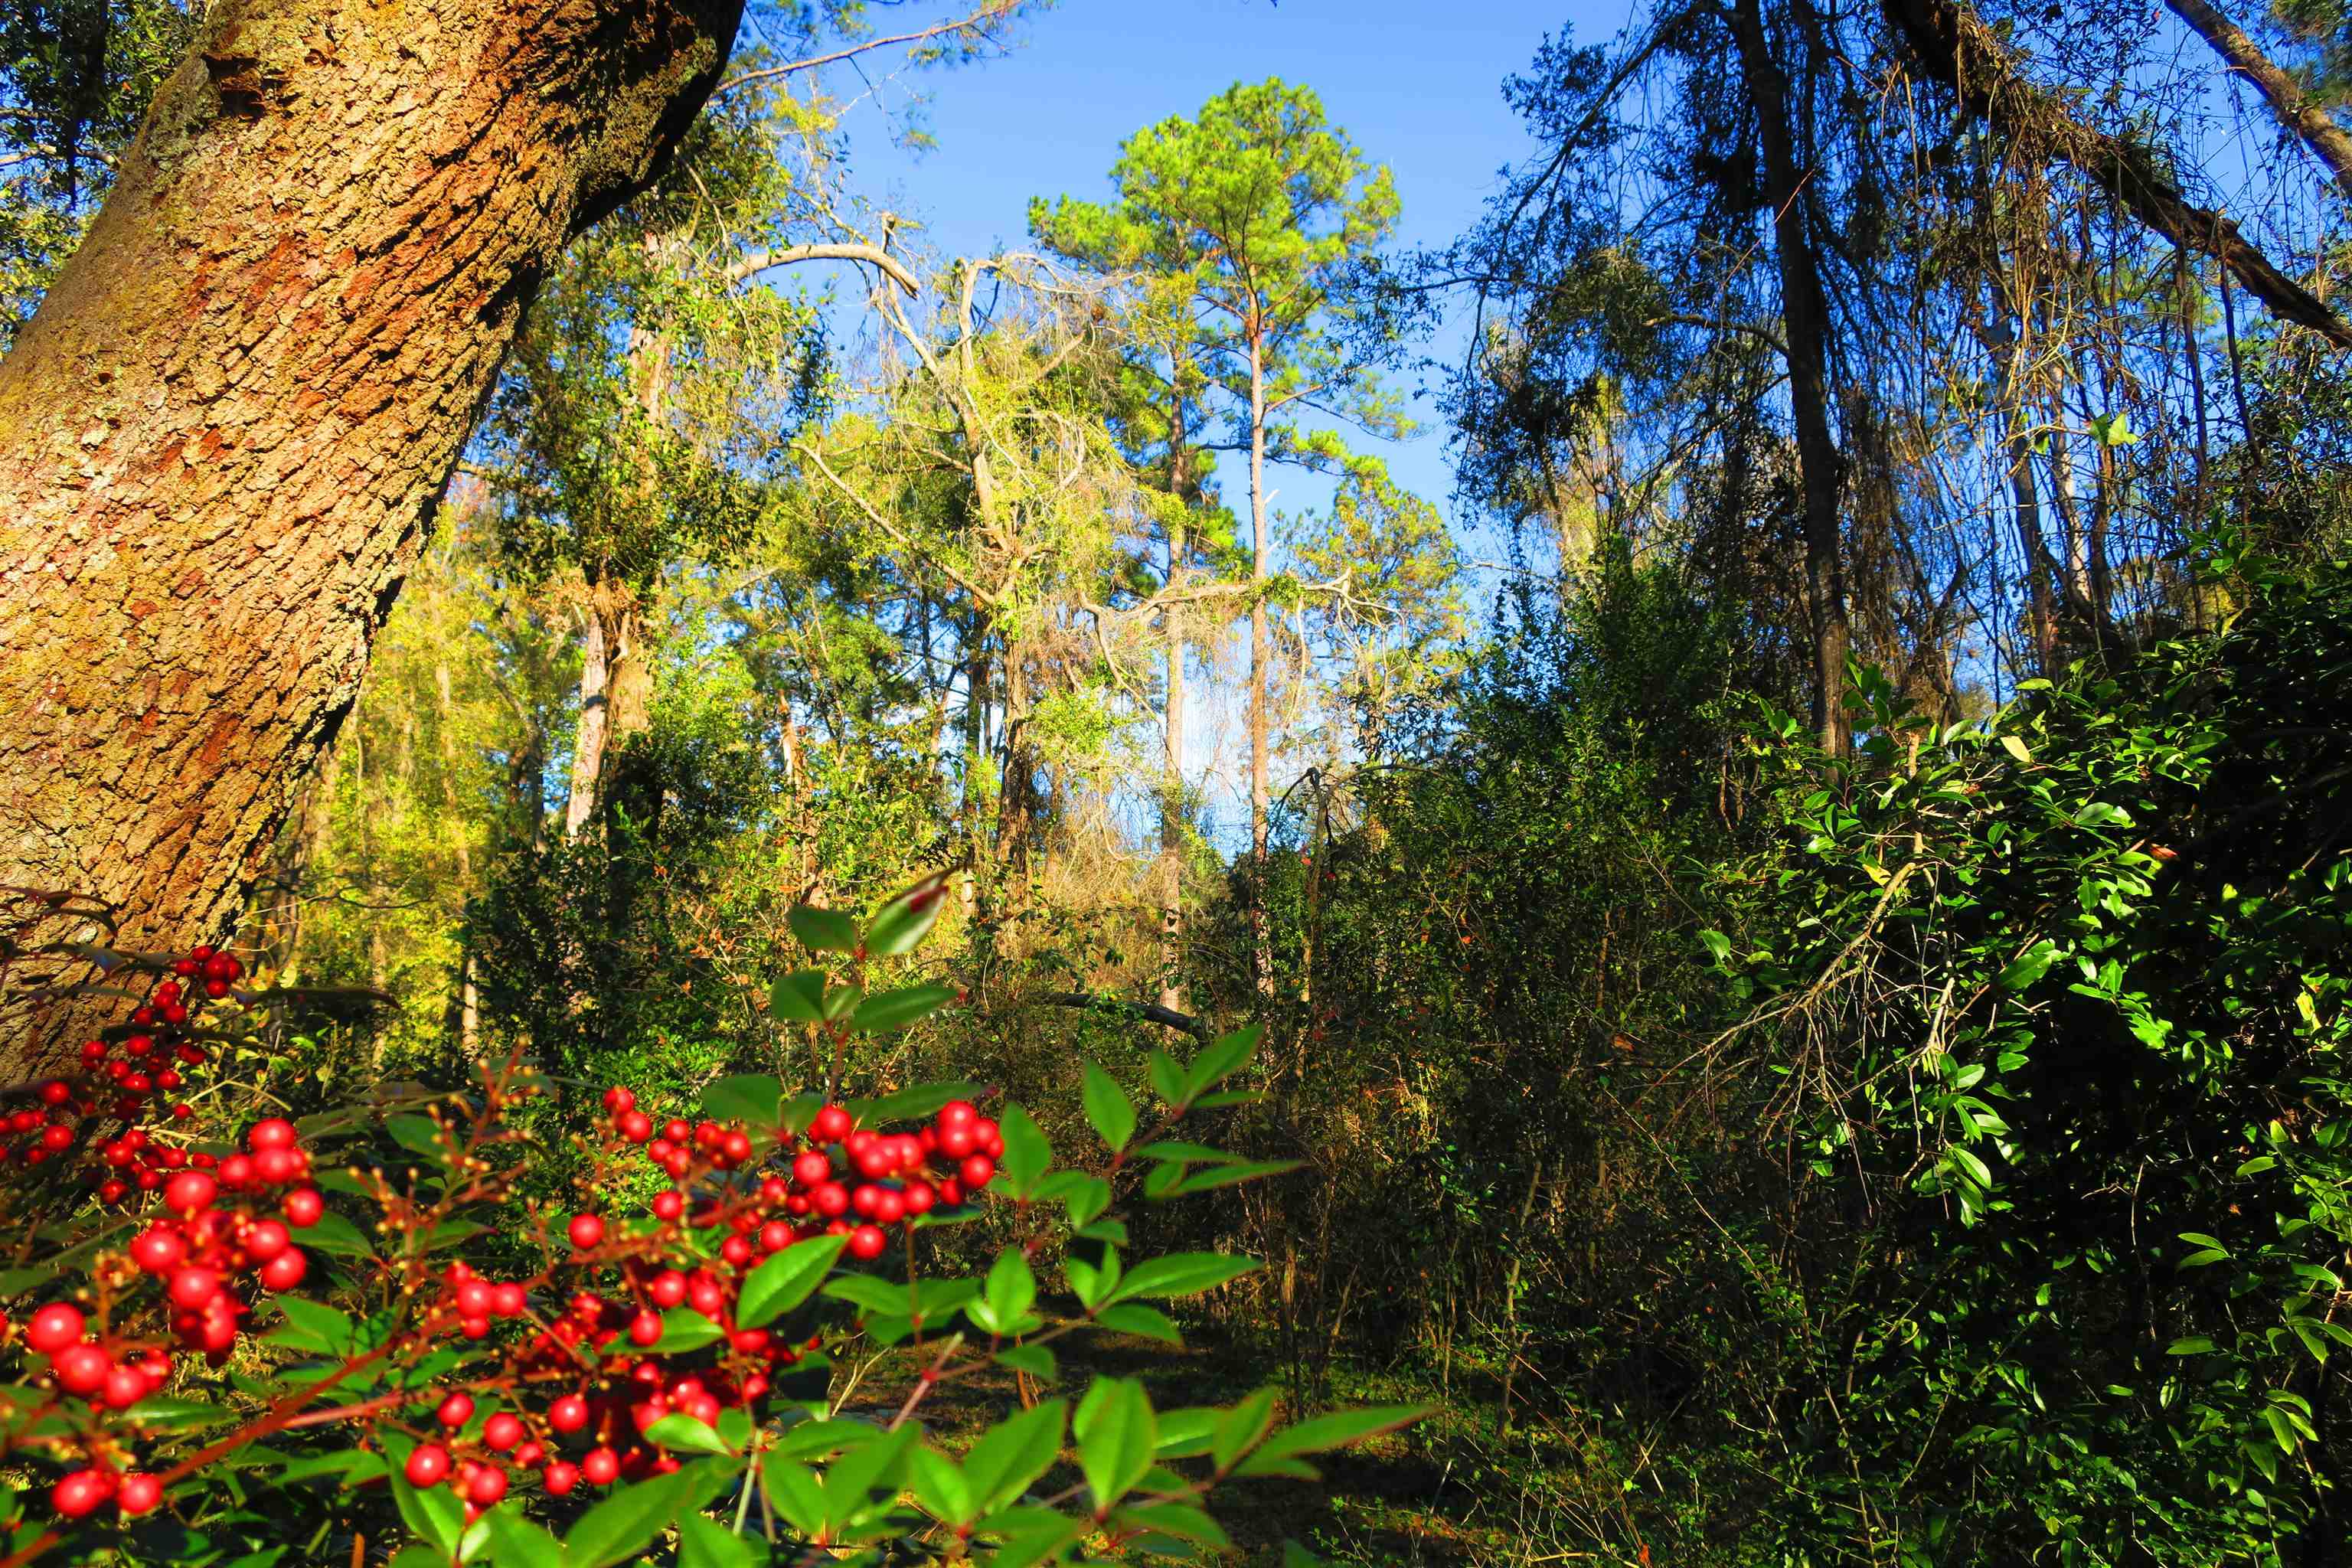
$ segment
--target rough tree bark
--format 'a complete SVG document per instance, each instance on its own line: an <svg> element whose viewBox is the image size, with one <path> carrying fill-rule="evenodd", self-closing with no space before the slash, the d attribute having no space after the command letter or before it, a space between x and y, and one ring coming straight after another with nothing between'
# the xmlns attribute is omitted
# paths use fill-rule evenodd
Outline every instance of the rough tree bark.
<svg viewBox="0 0 2352 1568"><path fill-rule="evenodd" d="M1731 16L1745 79L1758 112L1767 181L1766 195L1772 206L1791 403L1801 480L1807 587L1811 615L1815 673L1812 720L1823 750L1841 755L1851 746L1851 722L1843 700L1850 640L1840 504L1842 459L1828 417L1827 367L1828 307L1810 236L1783 72L1772 54L1757 0L1739 0Z"/></svg>
<svg viewBox="0 0 2352 1568"><path fill-rule="evenodd" d="M431 511L539 277L568 237L641 186L710 92L740 18L740 0L428 0L390 8L363 0L221 0L159 95L96 225L0 369L0 883L82 890L117 905L131 945L178 946L224 934L298 782L349 710L373 637L415 557ZM69 1002L6 1026L0 1047L17 1066L46 1058L87 1021Z"/></svg>

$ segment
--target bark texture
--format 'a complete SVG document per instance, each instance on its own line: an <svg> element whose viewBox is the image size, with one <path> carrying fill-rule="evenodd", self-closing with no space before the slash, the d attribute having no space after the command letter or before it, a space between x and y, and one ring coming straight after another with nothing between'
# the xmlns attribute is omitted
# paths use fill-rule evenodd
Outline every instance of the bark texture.
<svg viewBox="0 0 2352 1568"><path fill-rule="evenodd" d="M194 49L163 86L101 216L0 370L0 882L93 893L118 907L126 945L162 948L226 936L291 794L351 707L371 642L419 547L432 510L539 278L567 238L643 185L718 80L741 0L226 0L212 7ZM0 1050L19 1064L45 1060L87 1022L68 1002L0 1019Z"/></svg>
<svg viewBox="0 0 2352 1568"><path fill-rule="evenodd" d="M1953 89L1964 109L1984 120L2011 143L2012 155L2041 156L2067 163L2126 205L2142 223L2179 245L2216 259L2282 319L2318 332L2338 348L2352 348L2352 326L2306 289L2275 267L2225 216L2192 204L2150 149L2136 140L2107 134L2077 120L2062 100L2022 77L2014 53L1969 9L1950 0L1882 0L1885 14L1925 73Z"/></svg>

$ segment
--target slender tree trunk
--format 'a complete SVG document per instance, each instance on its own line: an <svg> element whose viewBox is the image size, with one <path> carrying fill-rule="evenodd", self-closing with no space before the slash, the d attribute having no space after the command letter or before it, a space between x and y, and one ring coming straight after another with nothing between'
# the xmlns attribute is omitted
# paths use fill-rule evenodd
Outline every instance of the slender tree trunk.
<svg viewBox="0 0 2352 1568"><path fill-rule="evenodd" d="M567 238L644 184L715 83L740 17L740 0L581 0L553 7L473 0L389 6L355 0L219 0L158 96L93 228L0 367L0 883L74 889L114 903L131 945L178 948L227 931L295 789L349 711L371 642L415 555L434 504L537 281ZM68 998L0 1040L18 1065L47 1060L96 1016L89 1002Z"/></svg>
<svg viewBox="0 0 2352 1568"><path fill-rule="evenodd" d="M1827 371L1828 309L1810 237L1783 73L1772 54L1757 0L1738 0L1733 21L1745 79L1758 112L1774 233L1803 500L1806 580L1813 623L1814 686L1812 719L1821 745L1832 754L1843 754L1851 745L1851 725L1843 702L1850 637L1840 515L1841 459L1828 417Z"/></svg>
<svg viewBox="0 0 2352 1568"><path fill-rule="evenodd" d="M1160 899L1161 982L1159 1005L1177 1012L1189 1011L1181 981L1182 941L1181 884L1184 856L1183 756L1187 697L1184 641L1179 611L1172 605L1164 612L1166 630L1166 704L1164 770L1161 786L1160 889ZM1183 557L1185 532L1181 523L1170 529L1168 575L1171 583L1178 576Z"/></svg>
<svg viewBox="0 0 2352 1568"><path fill-rule="evenodd" d="M2299 139L2331 173L2345 195L2352 196L2352 142L2323 107L2309 100L2290 76L2274 64L2253 39L2207 0L2165 0L2169 8L2202 37L2232 69L2249 79L2263 95L2280 123Z"/></svg>
<svg viewBox="0 0 2352 1568"><path fill-rule="evenodd" d="M565 837L577 837L593 816L598 784L602 775L610 710L609 660L604 628L604 614L592 601L584 615L582 670L579 681L578 714L564 825Z"/></svg>
<svg viewBox="0 0 2352 1568"><path fill-rule="evenodd" d="M1250 395L1250 488L1252 520L1251 691L1248 721L1250 739L1250 815L1253 863L1250 900L1253 974L1256 992L1265 998L1273 995L1270 931L1264 893L1268 842L1268 636L1264 588L1267 576L1268 534L1264 474L1266 409L1264 386L1263 343L1253 321L1249 343Z"/></svg>

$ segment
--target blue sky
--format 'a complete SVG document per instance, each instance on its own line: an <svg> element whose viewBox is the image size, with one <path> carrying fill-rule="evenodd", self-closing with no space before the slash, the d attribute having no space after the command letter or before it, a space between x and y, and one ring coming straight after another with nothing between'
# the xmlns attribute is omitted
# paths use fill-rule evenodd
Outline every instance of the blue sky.
<svg viewBox="0 0 2352 1568"><path fill-rule="evenodd" d="M941 255L982 254L1026 243L1025 211L1033 195L1108 196L1108 171L1124 137L1171 114L1190 114L1235 80L1276 77L1317 89L1331 120L1393 173L1402 201L1401 245L1442 244L1462 231L1528 144L1499 91L1505 76L1525 68L1543 35L1570 23L1580 40L1613 35L1630 15L1625 0L1603 6L1580 0L1064 0L1027 26L1024 44L1010 56L961 70L877 82L877 97L848 118L855 183L872 201L920 220ZM1384 449L1400 481L1443 505L1453 482L1433 401L1413 400L1426 434ZM911 89L928 97L922 121L937 144L918 153L892 145L876 104L902 108ZM1315 504L1328 489L1302 474L1279 475L1277 508ZM1429 351L1446 357L1457 340L1446 333ZM836 77L835 92L856 90L853 79ZM1410 395L1418 378L1404 376L1399 389Z"/></svg>

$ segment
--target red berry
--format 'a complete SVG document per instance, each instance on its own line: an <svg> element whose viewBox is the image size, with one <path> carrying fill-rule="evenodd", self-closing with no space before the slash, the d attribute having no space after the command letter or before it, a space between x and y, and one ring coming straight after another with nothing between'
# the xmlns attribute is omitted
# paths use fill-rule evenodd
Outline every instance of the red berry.
<svg viewBox="0 0 2352 1568"><path fill-rule="evenodd" d="M166 1206L176 1214L192 1214L209 1206L218 1194L218 1184L212 1175L200 1171L185 1171L175 1176L165 1185L163 1194Z"/></svg>
<svg viewBox="0 0 2352 1568"><path fill-rule="evenodd" d="M314 1188L297 1188L284 1195L281 1206L287 1224L296 1228L307 1228L317 1224L323 1213L323 1197Z"/></svg>
<svg viewBox="0 0 2352 1568"><path fill-rule="evenodd" d="M719 1147L719 1152L725 1160L731 1163L740 1164L751 1158L752 1146L747 1134L740 1130L726 1132Z"/></svg>
<svg viewBox="0 0 2352 1568"><path fill-rule="evenodd" d="M136 1517L152 1510L161 1500L162 1486L156 1478L144 1474L132 1474L121 1478L117 1495L118 1507L126 1517Z"/></svg>
<svg viewBox="0 0 2352 1568"><path fill-rule="evenodd" d="M971 1126L979 1118L977 1108L968 1100L953 1100L941 1106L936 1115L936 1123L941 1131L957 1126Z"/></svg>
<svg viewBox="0 0 2352 1568"><path fill-rule="evenodd" d="M26 1343L37 1352L51 1355L81 1340L85 1331L84 1315L69 1303L53 1302L39 1309L32 1317L26 1332Z"/></svg>
<svg viewBox="0 0 2352 1568"><path fill-rule="evenodd" d="M591 1214L575 1215L571 1221L568 1229L569 1238L574 1248L583 1251L590 1250L600 1245L604 1234L604 1224L601 1217Z"/></svg>
<svg viewBox="0 0 2352 1568"><path fill-rule="evenodd" d="M413 1486L426 1488L437 1485L448 1476L451 1467L450 1456L446 1448L436 1444L421 1445L411 1452L404 1468L405 1477Z"/></svg>
<svg viewBox="0 0 2352 1568"><path fill-rule="evenodd" d="M580 1394L567 1394L559 1397L551 1404L546 1414L549 1425L559 1433L571 1433L584 1427L590 1418L586 1402Z"/></svg>
<svg viewBox="0 0 2352 1568"><path fill-rule="evenodd" d="M463 1427L475 1413L475 1403L469 1395L460 1390L448 1394L436 1409L436 1419L445 1426L453 1429Z"/></svg>
<svg viewBox="0 0 2352 1568"><path fill-rule="evenodd" d="M281 1292L298 1287L307 1276L307 1258L300 1249L290 1247L262 1266L257 1276L261 1286L273 1292Z"/></svg>
<svg viewBox="0 0 2352 1568"><path fill-rule="evenodd" d="M826 1105L817 1113L811 1126L811 1132L819 1142L831 1143L839 1142L850 1132L853 1123L848 1112L840 1105Z"/></svg>
<svg viewBox="0 0 2352 1568"><path fill-rule="evenodd" d="M886 1247L887 1239L882 1230L872 1225L858 1226L851 1232L847 1248L852 1256L864 1260L870 1260L879 1257Z"/></svg>
<svg viewBox="0 0 2352 1568"><path fill-rule="evenodd" d="M650 1347L661 1339L663 1332L663 1319L659 1313L649 1310L643 1310L634 1316L628 1327L628 1337L631 1342L640 1347Z"/></svg>
<svg viewBox="0 0 2352 1568"><path fill-rule="evenodd" d="M684 1302L688 1292L688 1279L684 1274L675 1271L666 1271L654 1279L648 1286L647 1294L656 1305L664 1309L675 1308Z"/></svg>
<svg viewBox="0 0 2352 1568"><path fill-rule="evenodd" d="M521 1442L526 1433L523 1423L511 1413L501 1411L490 1416L486 1423L483 1434L484 1441L493 1451L503 1453L514 1448Z"/></svg>
<svg viewBox="0 0 2352 1568"><path fill-rule="evenodd" d="M577 1485L581 1478L580 1468L562 1459L547 1465L541 1473L542 1484L548 1495L558 1497L568 1495Z"/></svg>
<svg viewBox="0 0 2352 1568"><path fill-rule="evenodd" d="M963 1185L968 1189L976 1191L985 1187L993 1175L995 1167L992 1161L985 1154L974 1153L962 1161L959 1169L959 1174Z"/></svg>
<svg viewBox="0 0 2352 1568"><path fill-rule="evenodd" d="M494 1316L509 1318L520 1315L527 1308L527 1295L521 1284L509 1282L494 1287L491 1295L491 1311Z"/></svg>
<svg viewBox="0 0 2352 1568"><path fill-rule="evenodd" d="M110 1369L102 1387L100 1401L111 1409L126 1409L144 1398L150 1391L148 1380L139 1369L133 1366L119 1364Z"/></svg>
<svg viewBox="0 0 2352 1568"><path fill-rule="evenodd" d="M51 1106L61 1106L71 1099L71 1087L60 1079L52 1079L44 1082L39 1088L38 1096L43 1103Z"/></svg>
<svg viewBox="0 0 2352 1568"><path fill-rule="evenodd" d="M666 1222L674 1222L679 1218L684 1209L684 1195L673 1188L656 1194L652 1203L652 1210L656 1217Z"/></svg>
<svg viewBox="0 0 2352 1568"><path fill-rule="evenodd" d="M246 1231L242 1244L247 1256L256 1263L266 1264L284 1254L292 1244L289 1233L284 1225L275 1220L263 1220L254 1224Z"/></svg>
<svg viewBox="0 0 2352 1568"><path fill-rule="evenodd" d="M68 1519L77 1519L90 1513L104 1502L112 1489L110 1478L98 1471L85 1468L68 1473L57 1483L51 1491L51 1504L57 1514Z"/></svg>
<svg viewBox="0 0 2352 1568"><path fill-rule="evenodd" d="M221 1293L221 1277L215 1269L198 1266L184 1266L175 1270L171 1277L168 1292L174 1304L187 1310L202 1311Z"/></svg>
<svg viewBox="0 0 2352 1568"><path fill-rule="evenodd" d="M467 1500L478 1507L488 1508L501 1500L508 1490L509 1481L505 1469L494 1465L486 1465L475 1472L466 1489Z"/></svg>
<svg viewBox="0 0 2352 1568"><path fill-rule="evenodd" d="M681 1119L671 1119L663 1128L663 1137L673 1144L688 1143L693 1138L694 1131L690 1124Z"/></svg>
<svg viewBox="0 0 2352 1568"><path fill-rule="evenodd" d="M644 1143L652 1137L654 1129L650 1120L643 1111L630 1110L616 1118L615 1126L623 1137L633 1143Z"/></svg>
<svg viewBox="0 0 2352 1568"><path fill-rule="evenodd" d="M614 1086L607 1089L603 1098L603 1105L609 1113L618 1116L632 1110L636 1103L634 1092L625 1087Z"/></svg>
<svg viewBox="0 0 2352 1568"><path fill-rule="evenodd" d="M618 1476L620 1468L618 1457L610 1447L598 1447L583 1457L580 1466L580 1473L583 1479L598 1487L607 1486Z"/></svg>
<svg viewBox="0 0 2352 1568"><path fill-rule="evenodd" d="M101 1388L112 1368L111 1358L97 1345L78 1342L62 1348L53 1359L53 1369L60 1385L71 1393L87 1395Z"/></svg>
<svg viewBox="0 0 2352 1568"><path fill-rule="evenodd" d="M282 1118L270 1118L256 1123L247 1133L247 1147L257 1153L272 1148L289 1148L298 1141L298 1132L292 1122Z"/></svg>

